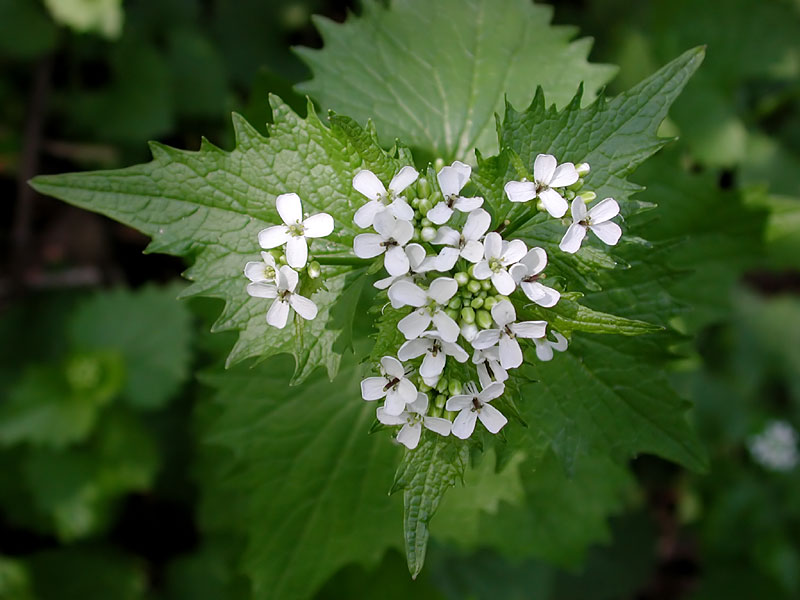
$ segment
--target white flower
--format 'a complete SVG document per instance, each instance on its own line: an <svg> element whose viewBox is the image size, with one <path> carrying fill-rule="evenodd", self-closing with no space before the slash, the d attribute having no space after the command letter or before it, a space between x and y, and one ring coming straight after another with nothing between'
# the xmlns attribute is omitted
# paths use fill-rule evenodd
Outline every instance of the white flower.
<svg viewBox="0 0 800 600"><path fill-rule="evenodd" d="M427 291L408 281L399 281L390 288L388 294L393 305L406 306L412 306L417 308L398 322L398 328L408 340L417 338L428 328L432 320L441 338L447 342L456 342L460 330L457 323L445 311L446 305L458 290L458 283L452 278L440 277L432 282Z"/></svg>
<svg viewBox="0 0 800 600"><path fill-rule="evenodd" d="M602 241L609 245L616 245L622 234L620 226L609 220L619 214L620 208L616 201L611 198L606 198L587 211L585 203L580 195L572 201L571 210L573 222L567 230L559 245L560 250L569 253L574 253L578 251L589 229Z"/></svg>
<svg viewBox="0 0 800 600"><path fill-rule="evenodd" d="M545 336L547 321L530 321L515 323L516 317L515 309L510 301L504 300L492 306L491 314L499 329L488 329L480 332L471 343L475 349L483 350L499 344L499 357L501 366L506 370L519 367L523 361L523 355L517 337L530 338L541 338Z"/></svg>
<svg viewBox="0 0 800 600"><path fill-rule="evenodd" d="M550 361L553 357L553 350L561 352L566 350L568 346L568 340L560 333L553 331L556 341L552 341L547 338L546 335L540 338L533 338L536 350L537 357L543 361Z"/></svg>
<svg viewBox="0 0 800 600"><path fill-rule="evenodd" d="M490 278L498 294L509 295L516 289L516 283L508 270L525 256L527 249L523 241L519 240L504 241L498 233L491 232L486 235L484 242L484 253L485 259L476 264L473 270L473 276L479 280Z"/></svg>
<svg viewBox="0 0 800 600"><path fill-rule="evenodd" d="M377 417L379 422L386 425L403 425L396 438L401 443L409 449L413 449L417 447L421 436L422 426L443 436L448 436L451 431L452 423L448 420L443 418L427 416L428 398L424 393L420 392L414 402L408 405L408 409L397 416L391 415L382 407L377 409Z"/></svg>
<svg viewBox="0 0 800 600"><path fill-rule="evenodd" d="M287 322L290 307L304 319L309 320L316 318L318 310L314 302L294 292L298 283L298 273L285 264L278 272L277 284L266 282L252 282L247 285L247 293L254 297L275 299L267 313L266 318L268 324L280 329L284 328Z"/></svg>
<svg viewBox="0 0 800 600"><path fill-rule="evenodd" d="M539 154L536 158L534 164L534 181L511 181L506 184L504 189L511 202L526 202L538 196L548 213L553 217L560 218L566 213L568 206L567 202L554 188L566 187L578 181L579 175L572 163L568 162L557 166L557 161L554 156L547 154Z"/></svg>
<svg viewBox="0 0 800 600"><path fill-rule="evenodd" d="M478 263L484 255L484 247L480 240L485 235L491 224L491 217L485 209L478 208L469 214L461 233L447 225L440 228L431 243L447 245L438 255L437 270L446 271L452 269L460 256L472 263Z"/></svg>
<svg viewBox="0 0 800 600"><path fill-rule="evenodd" d="M404 166L391 180L388 191L375 174L368 170L361 170L353 177L353 187L370 200L357 210L353 220L359 227L364 228L372 226L377 215L387 209L398 219L409 221L413 219L414 212L404 198L397 196L418 179L418 173L412 166Z"/></svg>
<svg viewBox="0 0 800 600"><path fill-rule="evenodd" d="M420 375L425 379L432 380L440 377L446 362L446 356L451 356L461 363L466 362L469 356L458 344L444 341L438 333L426 332L419 338L407 341L401 346L398 352L398 357L402 362L425 355L419 370Z"/></svg>
<svg viewBox="0 0 800 600"><path fill-rule="evenodd" d="M376 215L373 225L378 234L358 234L354 240L354 254L360 258L372 258L385 253L384 265L388 273L393 276L398 276L408 273L410 266L409 259L404 250L404 246L408 243L413 235L413 227L409 221L395 219L388 210Z"/></svg>
<svg viewBox="0 0 800 600"><path fill-rule="evenodd" d="M401 362L390 356L386 356L381 359L381 377L368 377L361 382L362 398L367 401L374 401L386 397L384 409L388 415L399 415L405 409L406 405L414 401L417 396L417 388L405 375L405 370Z"/></svg>
<svg viewBox="0 0 800 600"><path fill-rule="evenodd" d="M439 225L446 223L452 215L455 209L467 213L474 210L483 204L483 197L463 197L459 194L469 179L471 172L471 167L459 161L454 161L452 165L443 167L436 176L444 199L426 213L426 217L433 223Z"/></svg>
<svg viewBox="0 0 800 600"><path fill-rule="evenodd" d="M286 260L288 265L296 269L302 268L307 264L308 248L306 238L314 238L325 237L333 231L334 225L333 217L326 213L320 213L310 216L303 220L302 202L299 196L295 193L280 194L276 200L276 207L284 224L266 228L259 232L258 237L261 248L270 249L286 244Z"/></svg>
<svg viewBox="0 0 800 600"><path fill-rule="evenodd" d="M477 419L479 419L490 433L495 434L499 432L507 422L507 418L489 403L503 394L505 384L498 382L491 383L479 393L474 383L470 381L465 387L466 394L450 397L445 406L447 411L460 411L453 422L452 429L452 434L461 439L467 439L474 431Z"/></svg>
<svg viewBox="0 0 800 600"><path fill-rule="evenodd" d="M494 381L503 382L508 379L508 372L500 365L499 349L496 345L491 347L474 351L472 361L477 367L478 374L480 383L484 388Z"/></svg>
<svg viewBox="0 0 800 600"><path fill-rule="evenodd" d="M278 268L274 258L270 253L261 251L262 261L250 261L246 263L244 270L244 274L250 281L255 283L260 282L276 282Z"/></svg>
<svg viewBox="0 0 800 600"><path fill-rule="evenodd" d="M514 280L530 300L543 307L553 307L560 298L560 294L557 290L541 284L538 280L547 264L547 255L543 248L537 247L532 249L521 259L519 263L511 267L510 273Z"/></svg>
<svg viewBox="0 0 800 600"><path fill-rule="evenodd" d="M408 281L412 281L414 276L422 274L432 270L437 270L437 256L427 256L425 249L419 244L415 243L411 243L406 246L404 250L409 262L409 273L396 276L392 276L379 280L374 283L374 287L381 289L386 289L396 282L401 280ZM394 308L401 308L393 302L392 302Z"/></svg>
<svg viewBox="0 0 800 600"><path fill-rule="evenodd" d="M799 460L797 447L798 435L793 426L784 420L773 421L760 433L748 439L748 446L753 459L767 469L778 471L787 471L795 468Z"/></svg>

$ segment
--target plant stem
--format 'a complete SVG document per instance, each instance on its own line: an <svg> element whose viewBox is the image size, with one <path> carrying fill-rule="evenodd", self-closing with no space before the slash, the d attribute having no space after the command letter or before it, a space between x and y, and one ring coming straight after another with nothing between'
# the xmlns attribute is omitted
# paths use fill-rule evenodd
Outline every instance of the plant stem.
<svg viewBox="0 0 800 600"><path fill-rule="evenodd" d="M315 256L314 259L322 265L341 265L363 267L367 266L366 260L355 257L339 256Z"/></svg>

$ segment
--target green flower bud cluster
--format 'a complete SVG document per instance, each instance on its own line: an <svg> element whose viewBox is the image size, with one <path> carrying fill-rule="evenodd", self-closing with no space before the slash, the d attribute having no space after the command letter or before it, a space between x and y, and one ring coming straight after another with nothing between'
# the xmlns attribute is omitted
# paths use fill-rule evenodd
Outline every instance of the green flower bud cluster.
<svg viewBox="0 0 800 600"><path fill-rule="evenodd" d="M509 298L505 296L494 293L494 287L489 279L481 280L474 278L474 265L470 265L467 270L455 273L454 278L459 286L459 291L451 300L447 307L446 312L458 323L462 330L466 327L475 327L479 329L493 328L493 321L490 310L500 301Z"/></svg>

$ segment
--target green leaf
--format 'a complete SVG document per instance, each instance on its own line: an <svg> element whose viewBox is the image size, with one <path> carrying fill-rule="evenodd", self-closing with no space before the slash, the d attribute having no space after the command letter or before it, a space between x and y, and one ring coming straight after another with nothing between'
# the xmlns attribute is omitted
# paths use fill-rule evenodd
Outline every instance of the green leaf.
<svg viewBox="0 0 800 600"><path fill-rule="evenodd" d="M362 272L343 265L324 268L324 287L312 296L320 311L316 319L306 322L298 318L282 331L267 326L265 319L268 302L248 296L242 270L247 260L259 260L258 231L279 221L274 197L285 192L298 192L308 213L327 211L337 222L332 236L311 246L317 256L349 255L355 231L351 216L364 199L352 187L352 177L359 169L368 168L388 182L400 165L349 119L337 118L328 129L311 109L307 118L301 119L277 98L272 98L274 116L269 137L263 137L239 116L233 116L238 146L228 153L204 141L199 152L182 151L153 143L153 162L115 171L82 173L37 177L32 183L38 191L106 215L142 231L153 238L148 250L196 258L186 277L195 282L183 295L197 294L225 299L227 305L215 326L215 330L239 329L240 337L229 358L230 365L251 356L267 357L287 351L296 357L295 383L307 377L317 365L325 365L331 377L336 374L342 353L335 348L348 320L334 318L334 306L339 296L359 285ZM356 303L347 303L354 312Z"/></svg>
<svg viewBox="0 0 800 600"><path fill-rule="evenodd" d="M563 296L553 308L543 308L535 305L523 308L520 312L519 320L544 319L555 329L563 334L568 335L575 331L580 331L588 333L613 334L632 336L655 332L664 328L639 320L629 319L611 314L593 310Z"/></svg>
<svg viewBox="0 0 800 600"><path fill-rule="evenodd" d="M527 102L539 84L553 101L562 106L568 102L582 81L590 97L615 74L614 66L589 64L586 60L592 42L586 38L571 42L575 28L549 25L553 9L524 0L442 0L434 6L424 0L394 0L387 9L375 1L364 2L364 13L340 25L319 17L315 21L325 43L323 50L296 49L314 73L314 78L299 88L330 108L364 122L372 118L387 145L397 137L431 158L467 159L476 147L484 152L496 151L494 114L501 109L504 94L513 102Z"/></svg>
<svg viewBox="0 0 800 600"><path fill-rule="evenodd" d="M203 515L206 529L244 538L246 545L243 567L252 582L254 598L307 598L335 572L351 562L375 566L387 548L397 546L401 540L399 498L387 496L391 483L391 474L400 456L387 437L367 435L374 418L374 405L363 402L358 393L360 378L350 358L333 383L319 370L300 387L288 388L290 360L276 358L249 369L241 366L203 378L218 390L213 404L218 416L210 415L204 430L205 441L210 445L201 479L205 493Z"/></svg>
<svg viewBox="0 0 800 600"><path fill-rule="evenodd" d="M122 397L135 408L152 409L163 406L177 391L188 375L190 358L191 318L186 307L175 301L182 286L171 286L161 289L149 286L134 292L122 289L97 294L77 307L68 324L68 335L74 348L85 351L114 351L124 359L126 376Z"/></svg>
<svg viewBox="0 0 800 600"><path fill-rule="evenodd" d="M34 600L30 578L28 570L23 563L0 555L0 597L16 600Z"/></svg>
<svg viewBox="0 0 800 600"><path fill-rule="evenodd" d="M412 578L416 578L424 566L429 534L428 525L438 508L444 493L463 477L469 456L468 445L458 440L426 432L425 436L416 449L406 451L395 477L392 492L404 490L404 533L407 562Z"/></svg>

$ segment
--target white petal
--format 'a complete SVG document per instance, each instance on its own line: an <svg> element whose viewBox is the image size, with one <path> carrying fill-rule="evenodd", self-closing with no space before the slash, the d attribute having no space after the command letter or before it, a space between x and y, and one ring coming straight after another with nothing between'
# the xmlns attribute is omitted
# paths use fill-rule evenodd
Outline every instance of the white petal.
<svg viewBox="0 0 800 600"><path fill-rule="evenodd" d="M319 213L308 217L303 223L305 237L315 238L324 237L330 235L334 228L334 222L332 216L326 213Z"/></svg>
<svg viewBox="0 0 800 600"><path fill-rule="evenodd" d="M437 245L459 246L461 234L454 229L448 226L444 226L439 228L435 237L431 243Z"/></svg>
<svg viewBox="0 0 800 600"><path fill-rule="evenodd" d="M502 244L503 240L499 234L495 232L491 232L486 235L484 242L484 254L486 259L489 260L493 258L500 258L502 251Z"/></svg>
<svg viewBox="0 0 800 600"><path fill-rule="evenodd" d="M460 251L456 248L448 246L443 248L436 258L434 269L441 272L448 272L454 267L460 255Z"/></svg>
<svg viewBox="0 0 800 600"><path fill-rule="evenodd" d="M386 378L382 377L369 377L361 381L361 388L362 398L367 401L373 401L381 398L385 396L386 392L384 388L386 386L387 382Z"/></svg>
<svg viewBox="0 0 800 600"><path fill-rule="evenodd" d="M476 264L480 262L484 253L484 247L481 242L473 240L468 240L460 253L461 256L470 262Z"/></svg>
<svg viewBox="0 0 800 600"><path fill-rule="evenodd" d="M556 191L550 188L546 188L539 193L539 197L548 213L555 218L561 218L566 214L568 207L567 201Z"/></svg>
<svg viewBox="0 0 800 600"><path fill-rule="evenodd" d="M287 323L289 311L289 303L280 299L275 299L266 315L266 319L268 324L279 329L284 328Z"/></svg>
<svg viewBox="0 0 800 600"><path fill-rule="evenodd" d="M519 262L526 254L528 250L525 244L522 240L516 239L508 243L507 247L504 250L502 256L502 260L505 265L510 265Z"/></svg>
<svg viewBox="0 0 800 600"><path fill-rule="evenodd" d="M428 303L428 297L427 293L414 283L408 281L400 280L389 289L388 295L392 302L400 306L406 306L421 307Z"/></svg>
<svg viewBox="0 0 800 600"><path fill-rule="evenodd" d="M478 327L473 323L464 323L461 328L461 336L470 343L477 336L478 332Z"/></svg>
<svg viewBox="0 0 800 600"><path fill-rule="evenodd" d="M412 450L416 448L420 440L422 428L420 423L416 423L412 425L410 423L403 426L397 436L398 441L409 449Z"/></svg>
<svg viewBox="0 0 800 600"><path fill-rule="evenodd" d="M354 239L353 246L355 255L360 258L372 258L385 252L385 246L383 246L384 238L377 234L359 234Z"/></svg>
<svg viewBox="0 0 800 600"><path fill-rule="evenodd" d="M252 282L247 285L247 293L251 296L261 298L276 298L278 292L277 287L275 284L263 282Z"/></svg>
<svg viewBox="0 0 800 600"><path fill-rule="evenodd" d="M447 436L451 433L452 423L447 419L436 417L426 417L423 418L423 423L426 428L442 436Z"/></svg>
<svg viewBox="0 0 800 600"><path fill-rule="evenodd" d="M530 250L521 260L520 262L526 266L528 270L528 275L535 275L543 271L547 264L547 255L544 249L540 247L535 247Z"/></svg>
<svg viewBox="0 0 800 600"><path fill-rule="evenodd" d="M376 232L386 240L393 236L396 224L398 221L394 216L390 210L383 210L376 214L372 225Z"/></svg>
<svg viewBox="0 0 800 600"><path fill-rule="evenodd" d="M540 183L549 184L555 171L557 165L557 161L553 155L545 154L538 154L534 162L534 179Z"/></svg>
<svg viewBox="0 0 800 600"><path fill-rule="evenodd" d="M397 392L400 398L407 404L411 405L414 411L419 412L420 402L424 399L425 406L424 404L423 413L427 408L427 395L418 392L416 387L409 379L403 378L397 383Z"/></svg>
<svg viewBox="0 0 800 600"><path fill-rule="evenodd" d="M402 198L397 198L389 205L389 209L394 216L399 219L409 221L413 219L414 215L414 209Z"/></svg>
<svg viewBox="0 0 800 600"><path fill-rule="evenodd" d="M384 356L380 362L383 372L389 377L401 379L405 377L405 371L401 362L392 356Z"/></svg>
<svg viewBox="0 0 800 600"><path fill-rule="evenodd" d="M260 231L258 235L259 244L262 248L269 249L277 247L286 243L289 238L288 228L284 225L278 225L266 228Z"/></svg>
<svg viewBox="0 0 800 600"><path fill-rule="evenodd" d="M478 280L484 280L490 277L493 273L486 260L482 260L476 264L473 270L473 277Z"/></svg>
<svg viewBox="0 0 800 600"><path fill-rule="evenodd" d="M401 278L390 276L385 278L378 280L373 284L375 288L382 290L388 288ZM395 308L400 308L400 306L395 306L393 302L392 305Z"/></svg>
<svg viewBox="0 0 800 600"><path fill-rule="evenodd" d="M516 319L516 313L513 304L508 300L504 300L494 305L491 310L491 315L494 320L501 328L515 321Z"/></svg>
<svg viewBox="0 0 800 600"><path fill-rule="evenodd" d="M477 364L477 370L479 379L481 386L485 387L491 384L492 381L489 375L487 367L485 363Z"/></svg>
<svg viewBox="0 0 800 600"><path fill-rule="evenodd" d="M424 377L434 377L440 375L444 368L446 360L446 356L443 351L439 351L435 356L431 353L427 353L423 359L422 363L419 370L420 375Z"/></svg>
<svg viewBox="0 0 800 600"><path fill-rule="evenodd" d="M281 290L287 290L293 293L296 288L299 280L298 273L289 266L283 265L278 272L278 288Z"/></svg>
<svg viewBox="0 0 800 600"><path fill-rule="evenodd" d="M468 354L461 346L456 343L444 341L443 340L442 345L443 349L446 354L453 357L457 361L460 363L466 362L469 358Z"/></svg>
<svg viewBox="0 0 800 600"><path fill-rule="evenodd" d="M506 370L519 367L523 361L523 355L519 344L516 340L505 335L500 337L499 344L499 348L500 362L502 366Z"/></svg>
<svg viewBox="0 0 800 600"><path fill-rule="evenodd" d="M398 246L392 246L386 252L384 260L384 266L389 274L395 276L403 275L408 273L410 267L408 258L403 249Z"/></svg>
<svg viewBox="0 0 800 600"><path fill-rule="evenodd" d="M477 209L470 213L462 229L462 233L465 239L470 240L479 240L488 230L491 224L491 216L485 209Z"/></svg>
<svg viewBox="0 0 800 600"><path fill-rule="evenodd" d="M301 236L291 236L287 242L285 255L288 265L296 269L301 269L306 265L308 254L308 249L305 237Z"/></svg>
<svg viewBox="0 0 800 600"><path fill-rule="evenodd" d="M620 208L617 202L612 198L606 198L591 208L588 213L590 223L597 224L607 221L619 214Z"/></svg>
<svg viewBox="0 0 800 600"><path fill-rule="evenodd" d="M407 423L408 417L408 413L404 413L399 415L394 415L388 414L386 410L382 407L379 407L376 412L378 421L386 425L402 425Z"/></svg>
<svg viewBox="0 0 800 600"><path fill-rule="evenodd" d="M400 246L404 246L412 239L414 232L414 227L409 221L401 220L397 220L391 236Z"/></svg>
<svg viewBox="0 0 800 600"><path fill-rule="evenodd" d="M397 356L402 361L406 361L420 356L428 351L431 346L430 340L426 338L420 338L418 339L410 340L406 342L399 348Z"/></svg>
<svg viewBox="0 0 800 600"><path fill-rule="evenodd" d="M377 214L386 210L383 204L376 200L371 200L359 208L354 215L353 221L361 228L366 228L371 227Z"/></svg>
<svg viewBox="0 0 800 600"><path fill-rule="evenodd" d="M494 375L496 381L501 382L508 380L508 375L507 371L503 368L499 361L499 348L498 351L498 360L492 360L487 362L492 371Z"/></svg>
<svg viewBox="0 0 800 600"><path fill-rule="evenodd" d="M453 210L444 202L439 202L432 209L427 212L426 216L433 224L441 225L447 222L453 214Z"/></svg>
<svg viewBox="0 0 800 600"><path fill-rule="evenodd" d="M511 202L526 202L531 200L536 197L536 185L534 182L522 181L509 181L504 188L505 192Z"/></svg>
<svg viewBox="0 0 800 600"><path fill-rule="evenodd" d="M371 200L376 200L381 195L386 194L386 189L382 183L375 174L368 170L361 170L353 177L353 186L357 191Z"/></svg>
<svg viewBox="0 0 800 600"><path fill-rule="evenodd" d="M543 307L549 308L556 305L560 299L560 292L554 289L534 281L531 285L534 286L541 295L538 299L531 298L535 303Z"/></svg>
<svg viewBox="0 0 800 600"><path fill-rule="evenodd" d="M529 338L541 338L545 336L547 323L546 321L526 321L522 322L510 324L509 327L514 334L518 337Z"/></svg>
<svg viewBox="0 0 800 600"><path fill-rule="evenodd" d="M529 269L525 265L521 263L516 263L518 264L511 265L508 271L514 281L518 284L525 277L529 274Z"/></svg>
<svg viewBox="0 0 800 600"><path fill-rule="evenodd" d="M534 339L537 358L542 361L550 361L553 357L553 350L551 346L547 340Z"/></svg>
<svg viewBox="0 0 800 600"><path fill-rule="evenodd" d="M245 276L252 282L262 282L267 281L265 270L266 264L262 261L250 261L245 264L244 272Z"/></svg>
<svg viewBox="0 0 800 600"><path fill-rule="evenodd" d="M316 305L312 300L294 293L289 296L289 303L296 313L306 320L312 320L317 316L318 310Z"/></svg>
<svg viewBox="0 0 800 600"><path fill-rule="evenodd" d="M606 222L590 225L590 229L600 240L609 245L616 245L621 237L622 233L620 226L615 223L607 220Z"/></svg>
<svg viewBox="0 0 800 600"><path fill-rule="evenodd" d="M266 265L271 267L277 271L277 267L275 259L271 253L262 250L260 253L265 264Z"/></svg>
<svg viewBox="0 0 800 600"><path fill-rule="evenodd" d="M397 390L391 388L387 391L386 400L384 404L384 409L388 415L399 415L405 411L407 403L403 397L399 394Z"/></svg>
<svg viewBox="0 0 800 600"><path fill-rule="evenodd" d="M561 334L554 331L553 333L556 339L556 342L550 342L550 343L554 350L561 352L565 351L568 347L568 342L566 338Z"/></svg>
<svg viewBox="0 0 800 600"><path fill-rule="evenodd" d="M301 222L303 217L302 210L302 204L299 196L295 193L280 194L276 199L276 209L286 225L290 225Z"/></svg>
<svg viewBox="0 0 800 600"><path fill-rule="evenodd" d="M426 257L426 250L419 244L413 243L407 245L404 250L409 259L410 269L415 272L419 266L420 267Z"/></svg>
<svg viewBox="0 0 800 600"><path fill-rule="evenodd" d="M400 193L417 180L419 174L413 167L407 165L400 169L400 170L392 179L388 188L396 194Z"/></svg>
<svg viewBox="0 0 800 600"><path fill-rule="evenodd" d="M397 327L403 334L407 340L412 340L418 338L427 328L431 322L431 317L430 312L426 309L416 309L397 323Z"/></svg>
<svg viewBox="0 0 800 600"><path fill-rule="evenodd" d="M448 399L445 405L445 409L448 411L459 411L473 406L472 400L474 396L468 395L455 395Z"/></svg>
<svg viewBox="0 0 800 600"><path fill-rule="evenodd" d="M456 417L452 426L452 434L461 439L467 439L473 433L477 419L477 412L470 409L463 409Z"/></svg>
<svg viewBox="0 0 800 600"><path fill-rule="evenodd" d="M579 179L579 175L573 163L567 162L558 166L555 170L549 184L550 187L565 187L573 184Z"/></svg>
<svg viewBox="0 0 800 600"><path fill-rule="evenodd" d="M439 310L433 316L433 321L437 331L445 342L455 342L457 339L460 332L460 329L457 323L446 312Z"/></svg>
<svg viewBox="0 0 800 600"><path fill-rule="evenodd" d="M442 193L445 197L453 195L457 195L466 184L471 174L471 167L459 161L454 161L451 166L446 166L441 169L437 175L437 179Z"/></svg>
<svg viewBox="0 0 800 600"><path fill-rule="evenodd" d="M427 295L439 304L443 305L448 303L458 290L458 285L455 279L444 277L439 277L430 284Z"/></svg>
<svg viewBox="0 0 800 600"><path fill-rule="evenodd" d="M484 404L478 414L478 417L482 423L490 433L495 434L499 432L508 422L507 418L496 408L488 404Z"/></svg>
<svg viewBox="0 0 800 600"><path fill-rule="evenodd" d="M512 276L505 270L501 269L491 275L491 281L498 293L507 296L514 292L516 284Z"/></svg>
<svg viewBox="0 0 800 600"><path fill-rule="evenodd" d="M586 205L581 196L576 196L578 197L574 198L571 204L571 214L574 222L578 223L586 218L587 214L587 210Z"/></svg>
<svg viewBox="0 0 800 600"><path fill-rule="evenodd" d="M461 212L470 213L482 206L484 199L481 197L460 197L454 202L453 207Z"/></svg>
<svg viewBox="0 0 800 600"><path fill-rule="evenodd" d="M415 389L414 397L408 402L408 407L410 412L414 412L423 415L427 413L429 402L428 397L425 393L421 392L417 393Z"/></svg>
<svg viewBox="0 0 800 600"><path fill-rule="evenodd" d="M474 349L484 349L492 347L498 343L500 336L500 329L489 329L479 332L477 335L471 342Z"/></svg>
<svg viewBox="0 0 800 600"><path fill-rule="evenodd" d="M586 227L577 223L573 223L567 230L564 236L559 244L559 248L564 252L569 253L576 253L580 248L582 242L586 234Z"/></svg>

